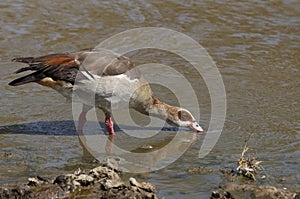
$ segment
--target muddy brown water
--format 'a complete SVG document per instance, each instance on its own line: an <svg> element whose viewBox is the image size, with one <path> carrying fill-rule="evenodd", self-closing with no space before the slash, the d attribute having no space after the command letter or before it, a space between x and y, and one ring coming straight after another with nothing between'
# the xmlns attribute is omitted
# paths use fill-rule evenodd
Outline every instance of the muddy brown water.
<svg viewBox="0 0 300 199"><path fill-rule="evenodd" d="M88 168L93 165L90 160L83 157L81 148L74 128L71 105L52 90L33 84L17 87L9 87L6 83L19 76L12 73L22 65L9 62L11 58L18 56L36 56L49 53L71 51L93 46L112 35L132 28L154 26L169 28L186 34L200 43L209 53L216 63L222 76L226 90L227 102L227 113L225 125L221 136L213 150L203 158L199 159L197 155L201 144L201 136L180 159L167 167L157 171L138 175L141 179L145 179L158 186L158 195L167 198L208 198L212 190L225 180L217 173L188 174L186 170L193 167L204 166L215 168L234 168L248 133L255 131L249 144L250 153L260 160L266 172L266 178L260 179L259 183L294 190L300 190L300 126L299 122L300 78L299 50L300 42L300 3L292 0L263 2L257 1L242 2L216 1L166 1L162 2L134 1L85 1L61 2L39 1L10 1L0 2L1 24L0 44L1 78L0 90L1 102L0 129L0 184L26 180L28 176L41 175L54 175L61 172L70 171L79 167ZM201 112L201 124L207 129L210 116L210 97L203 81L197 90ZM144 59L163 61L168 64L178 64L172 56L163 56L162 52L151 52L135 55L137 63ZM153 91L161 98L171 103L176 101L168 90L157 89ZM162 138L158 137L150 142L154 147L161 146L173 137L164 132ZM191 82L200 81L191 73L187 73Z"/></svg>

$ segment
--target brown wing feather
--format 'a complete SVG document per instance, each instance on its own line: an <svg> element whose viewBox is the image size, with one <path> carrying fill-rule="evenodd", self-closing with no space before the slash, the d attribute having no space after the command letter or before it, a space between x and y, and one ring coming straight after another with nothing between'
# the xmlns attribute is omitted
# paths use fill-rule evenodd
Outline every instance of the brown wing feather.
<svg viewBox="0 0 300 199"><path fill-rule="evenodd" d="M73 65L74 63L74 58L69 56L69 54L52 54L54 55L49 55L35 59L36 62L40 62L44 64L45 66L62 65Z"/></svg>
<svg viewBox="0 0 300 199"><path fill-rule="evenodd" d="M93 74L97 75L106 76L110 76L122 74L127 72L134 67L133 65L127 57L118 55L109 51L85 49L81 51L69 53L51 54L44 56L33 58L35 57L26 57L16 58L12 60L12 61L25 63L29 65L20 69L15 72L19 73L30 70L35 72L20 78L16 79L8 84L14 86L20 85L31 82L38 82L44 78L49 77L53 79L54 81L58 80L62 80L74 84L75 79L78 72L78 70L86 70ZM78 69L82 63L84 63L82 69Z"/></svg>
<svg viewBox="0 0 300 199"><path fill-rule="evenodd" d="M67 54L53 54L49 55L35 58L31 57L25 57L17 58L13 59L13 61L25 63L29 64L29 66L20 69L15 72L19 73L30 70L33 71L37 71L30 74L14 80L8 85L16 86L32 82L36 82L41 80L46 77L50 77L54 80L63 80L69 82L74 82L79 66L74 59Z"/></svg>

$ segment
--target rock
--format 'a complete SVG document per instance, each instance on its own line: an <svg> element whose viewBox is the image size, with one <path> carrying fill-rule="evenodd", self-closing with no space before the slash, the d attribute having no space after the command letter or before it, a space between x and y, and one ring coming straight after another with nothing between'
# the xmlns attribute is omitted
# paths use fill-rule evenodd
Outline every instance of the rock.
<svg viewBox="0 0 300 199"><path fill-rule="evenodd" d="M131 177L129 180L130 184L133 186L139 186L139 184L136 180L135 178Z"/></svg>
<svg viewBox="0 0 300 199"><path fill-rule="evenodd" d="M295 199L297 195L296 193L288 190L277 188L273 186L269 186L252 184L243 184L235 182L228 182L220 186L220 190L217 191L219 192L223 192L221 191L230 192L247 192L249 193L256 198L264 198L275 199L279 198L284 199Z"/></svg>
<svg viewBox="0 0 300 199"><path fill-rule="evenodd" d="M101 166L95 168L91 170L90 170L89 174L95 178L99 180L103 179L104 178L119 180L121 180L119 175L116 171L111 169L107 167Z"/></svg>
<svg viewBox="0 0 300 199"><path fill-rule="evenodd" d="M66 176L62 175L60 175L56 177L53 183L56 184L61 185L66 183Z"/></svg>
<svg viewBox="0 0 300 199"><path fill-rule="evenodd" d="M79 176L75 178L75 181L79 182L81 186L87 186L91 184L92 182L93 184L94 178L88 175L84 174L80 174Z"/></svg>
<svg viewBox="0 0 300 199"><path fill-rule="evenodd" d="M0 188L0 198L37 198L72 198L76 196L78 198L134 198L157 199L155 192L155 187L149 183L139 183L133 177L131 180L131 186L126 186L124 182L122 181L118 171L110 167L101 165L88 171L83 171L79 169L70 174L60 175L52 179L43 178L39 176L30 178L29 177L27 185L7 185Z"/></svg>
<svg viewBox="0 0 300 199"><path fill-rule="evenodd" d="M74 171L74 175L80 175L82 171L81 170L79 167L78 169Z"/></svg>
<svg viewBox="0 0 300 199"><path fill-rule="evenodd" d="M32 186L36 186L42 183L36 178L32 177L33 178L28 178L28 182L29 181L27 185Z"/></svg>
<svg viewBox="0 0 300 199"><path fill-rule="evenodd" d="M107 190L111 188L115 188L117 189L122 187L126 185L121 181L115 180L107 180L103 183L103 187L106 191Z"/></svg>
<svg viewBox="0 0 300 199"><path fill-rule="evenodd" d="M142 183L137 182L135 178L131 177L129 180L129 181L132 186L135 186L139 188L148 192L154 192L155 190L155 186L149 183L142 182Z"/></svg>
<svg viewBox="0 0 300 199"><path fill-rule="evenodd" d="M72 183L75 187L77 187L81 186L81 183L75 180L73 180Z"/></svg>
<svg viewBox="0 0 300 199"><path fill-rule="evenodd" d="M234 198L231 193L226 191L222 193L221 193L218 191L213 191L210 197L210 199L234 199Z"/></svg>

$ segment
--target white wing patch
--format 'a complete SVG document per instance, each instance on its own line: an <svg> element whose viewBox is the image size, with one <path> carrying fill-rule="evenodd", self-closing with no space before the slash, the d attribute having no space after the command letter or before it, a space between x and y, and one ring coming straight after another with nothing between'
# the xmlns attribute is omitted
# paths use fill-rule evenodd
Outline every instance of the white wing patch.
<svg viewBox="0 0 300 199"><path fill-rule="evenodd" d="M82 100L83 103L88 104L94 106L102 107L111 104L111 108L113 109L128 108L130 99L135 91L139 88L140 84L139 79L130 79L127 75L123 74L112 76L102 76L94 75L86 71L82 71L82 74L87 78L79 81L81 82L77 85L75 85L75 89L80 96L78 95ZM95 104L95 101L102 103L100 104Z"/></svg>
<svg viewBox="0 0 300 199"><path fill-rule="evenodd" d="M86 71L81 71L82 74L89 80L93 80L95 76L96 77L100 78L100 76L94 75Z"/></svg>

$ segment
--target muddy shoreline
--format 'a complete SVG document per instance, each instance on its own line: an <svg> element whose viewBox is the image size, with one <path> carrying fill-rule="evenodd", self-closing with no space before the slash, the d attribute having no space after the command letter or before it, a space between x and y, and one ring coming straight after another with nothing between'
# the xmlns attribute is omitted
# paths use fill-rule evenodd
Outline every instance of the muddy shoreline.
<svg viewBox="0 0 300 199"><path fill-rule="evenodd" d="M268 185L260 185L255 181L241 174L238 174L235 170L229 169L214 169L206 167L200 167L196 168L192 168L187 170L188 174L194 175L206 173L218 173L224 177L224 182L220 184L216 189L212 191L210 199L229 199L240 198L241 194L245 198L250 198L279 199L277 198L284 199L300 199L300 193L292 190L283 189ZM235 196L239 194L239 197Z"/></svg>
<svg viewBox="0 0 300 199"><path fill-rule="evenodd" d="M128 182L121 181L121 173L111 165L104 163L97 167L92 169L82 171L81 169L78 169L72 173L62 174L51 178L39 176L28 178L28 182L25 184L5 184L0 187L0 199L9 198L20 198L24 199L35 198L39 198L43 199L50 198L113 198L129 198L152 199L156 199L158 198L155 192L155 186L146 182L139 182L134 178L130 178Z"/></svg>
<svg viewBox="0 0 300 199"><path fill-rule="evenodd" d="M106 159L101 162L95 162L95 168L87 169L83 170L78 168L71 173L60 174L50 177L37 176L33 177L29 177L25 184L17 183L4 184L0 186L0 199L13 198L76 198L130 198L153 199L158 199L155 185L145 182L139 182L131 176L127 182L121 179L123 174L118 168L118 163L113 159ZM248 150L248 142L252 136L249 136L246 140L242 151L240 157L236 162L236 168L216 169L209 167L202 166L196 167L191 167L185 171L190 175L200 175L210 173L221 175L223 180L221 184L216 184L216 188L211 191L210 199L258 198L277 199L300 199L300 191L284 188L279 188L268 184L262 185L261 178L266 178L264 169L261 165L262 161L258 160L252 155L246 154Z"/></svg>
<svg viewBox="0 0 300 199"><path fill-rule="evenodd" d="M79 168L71 173L59 174L53 177L45 177L41 176L29 177L26 184L17 183L5 184L0 186L0 199L9 198L75 198L130 198L153 199L158 199L155 185L145 182L139 182L131 176L127 182L122 181L122 173L118 168L118 163L113 159L106 159L101 162L95 162L96 168L88 169L83 170ZM226 199L243 198L294 199L300 199L300 193L286 188L280 188L268 185L264 185L260 184L261 176L267 177L261 172L265 172L261 165L262 161L257 160L254 156L247 154L248 149L248 142L251 136L249 136L245 142L240 158L236 162L236 168L217 169L202 166L189 168L185 171L190 175L198 175L212 173L222 176L223 182L216 186L216 189L211 191L210 199Z"/></svg>
<svg viewBox="0 0 300 199"><path fill-rule="evenodd" d="M39 176L33 177L29 177L27 184L19 184L17 183L1 185L0 190L0 199L11 198L68 198L125 198L158 199L155 186L147 182L139 182L134 178L131 177L128 182L122 181L121 176L123 174L112 165L107 163L104 163L99 166L92 169L83 170L79 169L76 170L72 173L64 174L60 174L54 177L45 177ZM284 199L300 199L300 193L298 193L288 190L266 185L259 185L254 181L230 169L214 169L207 167L199 167L197 168L191 168L186 171L191 175L194 175L206 173L218 173L224 176L226 180L215 189L211 194L210 199L229 199L240 198L234 195L242 195L246 198L264 198L275 199L279 198Z"/></svg>

